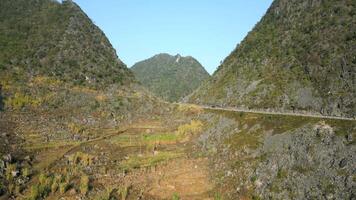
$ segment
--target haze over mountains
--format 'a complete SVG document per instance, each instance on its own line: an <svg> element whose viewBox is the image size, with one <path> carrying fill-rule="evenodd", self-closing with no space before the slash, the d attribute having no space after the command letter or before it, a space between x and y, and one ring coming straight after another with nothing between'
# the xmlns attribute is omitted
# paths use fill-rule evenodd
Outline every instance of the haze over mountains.
<svg viewBox="0 0 356 200"><path fill-rule="evenodd" d="M176 56L172 56L168 54L158 54L146 60L137 63L131 67L132 70L139 81L152 92L159 97L172 102L174 101L178 101L192 92L203 82L210 77L208 73L204 68L197 60L190 56L184 57L178 54Z"/></svg>
<svg viewBox="0 0 356 200"><path fill-rule="evenodd" d="M319 113L326 115L346 116L351 117L356 115L356 66L355 57L356 51L355 28L355 1L350 0L342 1L320 1L276 0L259 23L224 61L208 82L202 86L190 96L189 102L214 105L239 107L251 109L258 109L293 112L300 111Z"/></svg>

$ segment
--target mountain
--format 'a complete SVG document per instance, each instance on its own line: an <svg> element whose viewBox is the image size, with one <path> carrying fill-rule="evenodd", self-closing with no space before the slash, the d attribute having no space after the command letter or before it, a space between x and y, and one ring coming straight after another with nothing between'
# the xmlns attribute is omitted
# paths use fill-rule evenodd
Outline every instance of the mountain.
<svg viewBox="0 0 356 200"><path fill-rule="evenodd" d="M109 41L103 33L74 2L68 0L60 3L53 0L0 0L0 148L0 199L14 199L21 196L25 199L43 199L48 190L48 185L39 189L38 177L46 173L53 175L54 170L50 172L49 167L60 162L66 151L75 147L74 143L81 144L94 138L98 139L112 130L139 118L150 119L150 112L162 113L163 107L158 100L137 83L132 72L121 62ZM33 190L27 186L34 185ZM36 165L41 162L45 165Z"/></svg>
<svg viewBox="0 0 356 200"><path fill-rule="evenodd" d="M79 85L89 85L95 87L103 87L111 84L131 82L134 76L118 58L114 49L104 34L75 3L69 0L61 3L50 0L2 0L0 8L0 67L1 71L16 71L19 76L23 75L29 78L38 75L44 75L54 77L60 80L70 82Z"/></svg>
<svg viewBox="0 0 356 200"><path fill-rule="evenodd" d="M146 60L139 62L132 66L132 70L139 81L147 88L155 94L160 97L166 100L171 101L178 101L182 98L189 94L193 91L205 80L209 77L208 73L198 61L192 57L183 57L179 55L173 56L166 54L158 54Z"/></svg>
<svg viewBox="0 0 356 200"><path fill-rule="evenodd" d="M328 0L324 1L314 0L275 0L263 18L227 58L210 79L189 97L188 102L204 104L240 107L244 108L294 112L292 111L319 113L324 115L345 116L351 117L356 115L356 61L355 57L356 51L356 16L356 2L351 0L339 1Z"/></svg>

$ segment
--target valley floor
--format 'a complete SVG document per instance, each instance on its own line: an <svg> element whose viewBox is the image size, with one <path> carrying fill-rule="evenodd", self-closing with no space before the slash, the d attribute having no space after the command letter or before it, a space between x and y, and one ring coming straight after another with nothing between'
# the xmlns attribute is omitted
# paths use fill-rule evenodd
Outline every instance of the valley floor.
<svg viewBox="0 0 356 200"><path fill-rule="evenodd" d="M82 141L62 141L48 142L43 138L39 140L42 136L33 134L24 135L25 141L25 149L35 154L32 169L35 176L28 185L33 185L39 181L36 177L41 176L45 172L47 177L56 176L63 174L70 176L72 186L68 186L67 192L52 192L47 195L46 199L75 199L79 196L85 197L73 183L80 182L80 176L89 174L92 190L86 195L92 199L104 199L108 195L116 196L117 199L170 199L174 198L185 199L212 199L214 187L209 178L207 157L193 155L190 151L194 138L181 133L175 128L158 120L146 120L126 125L120 128L98 130L100 137ZM23 195L20 199L33 195L33 191L29 188L23 191ZM116 190L124 190L126 194L122 191L112 192Z"/></svg>
<svg viewBox="0 0 356 200"><path fill-rule="evenodd" d="M296 159L305 154L303 145L308 145L307 152L311 148L324 148L317 143L307 143L311 141L330 140L328 135L343 136L339 140L344 147L333 141L327 144L338 144L338 150L345 148L340 157L336 156L330 158L336 160L349 159L346 154L354 152L353 139L346 139L355 135L355 125L353 121L305 116L290 116L259 113L246 113L238 111L179 104L174 109L175 116L157 116L146 119L137 120L112 128L100 128L91 130L79 139L58 138L51 141L40 133L23 129L21 148L29 156L18 165L19 174L8 180L24 180L26 184L17 189L14 196L4 196L0 199L81 199L123 199L132 200L137 199L210 200L233 199L254 199L259 194L263 197L264 193L255 193L271 188L271 193L278 191L276 199L288 198L290 194L281 193L284 182L282 180L296 173L301 173L308 178L309 169L302 169L298 166L287 166L305 162L302 166L308 166L308 161L290 161L286 164L275 158L285 154L284 146L290 145L288 154L297 155ZM293 150L295 140L293 136L305 131L310 135L302 145L295 145L297 149ZM344 167L330 176L334 178L349 173L349 169ZM286 137L281 141L286 142L282 149L279 137ZM355 161L351 158L346 164L351 166ZM317 154L313 153L307 158L313 160ZM345 191L343 187L333 189L337 191ZM334 146L330 146L328 150L333 152ZM277 162L279 169L274 169Z"/></svg>

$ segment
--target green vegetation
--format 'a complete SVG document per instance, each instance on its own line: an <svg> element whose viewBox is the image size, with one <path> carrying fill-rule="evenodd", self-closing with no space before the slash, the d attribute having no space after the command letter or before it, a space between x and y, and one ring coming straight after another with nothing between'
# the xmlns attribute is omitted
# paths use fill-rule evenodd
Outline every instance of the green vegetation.
<svg viewBox="0 0 356 200"><path fill-rule="evenodd" d="M76 165L89 166L92 164L94 157L94 156L81 152L77 152L73 154L68 157L68 160L71 164Z"/></svg>
<svg viewBox="0 0 356 200"><path fill-rule="evenodd" d="M178 127L176 131L172 132L164 133L145 133L133 135L131 134L121 134L115 137L111 141L112 143L120 145L121 147L144 146L150 146L158 144L167 144L180 142L184 142L192 136L196 135L202 132L203 128L203 123L198 120L193 120L187 124L183 124Z"/></svg>
<svg viewBox="0 0 356 200"><path fill-rule="evenodd" d="M118 193L121 194L121 200L126 200L128 195L129 189L129 187L125 187L127 186L119 188Z"/></svg>
<svg viewBox="0 0 356 200"><path fill-rule="evenodd" d="M131 68L136 76L140 82L157 96L169 101L178 101L192 92L205 80L210 77L209 75L200 63L195 59L191 57L182 57L179 55L173 56L166 54L159 54L151 58L137 63Z"/></svg>
<svg viewBox="0 0 356 200"><path fill-rule="evenodd" d="M80 184L80 190L81 194L86 195L89 189L89 183L90 181L89 176L85 175L84 175L82 177L81 175Z"/></svg>
<svg viewBox="0 0 356 200"><path fill-rule="evenodd" d="M214 200L223 200L222 195L220 193L216 193L214 196Z"/></svg>
<svg viewBox="0 0 356 200"><path fill-rule="evenodd" d="M0 18L5 19L0 22L2 33L0 36L0 64L2 72L9 71L14 78L27 76L27 69L31 69L31 74L39 74L49 76L53 76L58 79L78 85L88 85L96 87L104 87L110 84L121 84L133 81L133 75L117 57L111 45L102 31L95 26L92 22L74 2L70 1L59 2L48 0L38 2L34 0L4 0L0 9ZM18 105L22 102L14 102ZM44 83L49 80L43 80Z"/></svg>
<svg viewBox="0 0 356 200"><path fill-rule="evenodd" d="M42 173L39 176L39 180L38 184L35 184L31 186L30 195L30 199L32 200L36 200L47 197L51 192L52 186L51 188L53 181L53 177Z"/></svg>
<svg viewBox="0 0 356 200"><path fill-rule="evenodd" d="M112 143L120 145L121 147L146 146L151 146L157 144L166 144L179 142L182 138L178 135L174 133L155 133L149 134L143 133L141 134L134 135L130 134L122 134L118 136L113 138Z"/></svg>
<svg viewBox="0 0 356 200"><path fill-rule="evenodd" d="M291 1L287 2L276 0L263 18L227 58L210 79L191 95L189 101L202 104L238 106L245 106L252 109L278 109L292 112L300 110L321 113L325 115L335 115L340 113L350 117L355 116L355 105L354 101L355 91L352 86L354 77L351 73L354 68L354 60L356 39L353 29L355 4L352 0L340 1L328 1L316 4L310 5L304 1Z"/></svg>
<svg viewBox="0 0 356 200"><path fill-rule="evenodd" d="M175 193L174 193L172 197L172 200L180 200L180 198L179 194Z"/></svg>
<svg viewBox="0 0 356 200"><path fill-rule="evenodd" d="M277 178L282 179L286 178L288 174L288 171L287 171L283 169L278 169L277 176Z"/></svg>
<svg viewBox="0 0 356 200"><path fill-rule="evenodd" d="M15 93L14 96L7 99L6 98L5 105L7 106L14 109L20 109L24 107L25 106L37 106L41 103L37 101L36 100L31 98L30 96L18 93Z"/></svg>
<svg viewBox="0 0 356 200"><path fill-rule="evenodd" d="M201 121L197 120L191 120L191 123L189 124L184 124L178 127L177 134L183 136L190 136L199 134L203 129L203 123Z"/></svg>
<svg viewBox="0 0 356 200"><path fill-rule="evenodd" d="M158 155L154 155L151 153L140 155L129 155L128 159L127 160L123 160L120 164L120 169L122 169L128 171L139 168L148 168L156 165L159 163L171 160L171 159L175 159L183 156L184 154L180 152L170 152L166 151L166 152L163 151L158 153Z"/></svg>

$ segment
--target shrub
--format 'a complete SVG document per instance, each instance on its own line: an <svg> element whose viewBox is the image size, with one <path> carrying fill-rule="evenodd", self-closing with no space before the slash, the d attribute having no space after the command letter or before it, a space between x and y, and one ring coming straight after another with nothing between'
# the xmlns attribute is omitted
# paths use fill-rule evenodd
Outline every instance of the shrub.
<svg viewBox="0 0 356 200"><path fill-rule="evenodd" d="M45 185L46 184L47 176L46 174L41 173L39 176L39 181L40 185Z"/></svg>
<svg viewBox="0 0 356 200"><path fill-rule="evenodd" d="M76 152L76 153L69 156L68 158L69 162L71 162L73 164L80 164L84 166L87 166L92 165L92 164L94 157L91 155L84 153L80 152Z"/></svg>
<svg viewBox="0 0 356 200"><path fill-rule="evenodd" d="M23 177L29 177L31 174L31 170L30 169L26 167L26 168L23 169L22 172Z"/></svg>
<svg viewBox="0 0 356 200"><path fill-rule="evenodd" d="M5 105L14 109L20 109L26 106L37 106L41 103L40 102L34 99L27 95L20 93L15 93L15 95L14 96L9 98L5 100Z"/></svg>
<svg viewBox="0 0 356 200"><path fill-rule="evenodd" d="M220 193L216 193L214 197L214 200L222 200L222 197Z"/></svg>
<svg viewBox="0 0 356 200"><path fill-rule="evenodd" d="M41 197L38 185L32 185L31 188L30 196L29 200L36 200Z"/></svg>
<svg viewBox="0 0 356 200"><path fill-rule="evenodd" d="M6 169L6 173L4 174L6 174L6 178L8 181L12 181L13 177L12 174L12 172L16 170L16 165L14 164L9 164Z"/></svg>
<svg viewBox="0 0 356 200"><path fill-rule="evenodd" d="M119 193L121 193L121 200L126 200L128 195L129 188L125 186L125 187L119 189Z"/></svg>
<svg viewBox="0 0 356 200"><path fill-rule="evenodd" d="M10 194L13 194L15 191L15 186L16 188L15 184L11 183L10 183L8 187L8 190Z"/></svg>
<svg viewBox="0 0 356 200"><path fill-rule="evenodd" d="M62 182L59 184L59 188L60 194L64 194L67 190L69 185L65 180L64 182Z"/></svg>
<svg viewBox="0 0 356 200"><path fill-rule="evenodd" d="M90 180L88 176L87 175L83 175L81 178L80 185L80 190L81 194L86 195L89 189L89 182Z"/></svg>
<svg viewBox="0 0 356 200"><path fill-rule="evenodd" d="M76 134L79 134L83 132L84 130L85 129L81 126L77 124L73 123L69 123L68 126L69 130Z"/></svg>
<svg viewBox="0 0 356 200"><path fill-rule="evenodd" d="M178 112L180 112L191 115L195 115L199 114L203 112L203 108L200 107L196 105L191 105L179 104L177 108Z"/></svg>
<svg viewBox="0 0 356 200"><path fill-rule="evenodd" d="M179 135L183 135L186 136L190 134L191 135L193 135L199 133L203 130L203 123L201 121L197 120L192 120L190 124L186 124L179 126L177 132Z"/></svg>
<svg viewBox="0 0 356 200"><path fill-rule="evenodd" d="M180 200L180 198L178 194L176 193L174 193L172 197L172 200Z"/></svg>
<svg viewBox="0 0 356 200"><path fill-rule="evenodd" d="M52 184L51 187L51 192L53 193L57 192L57 191L59 188L59 181L58 183L57 179L55 179Z"/></svg>

